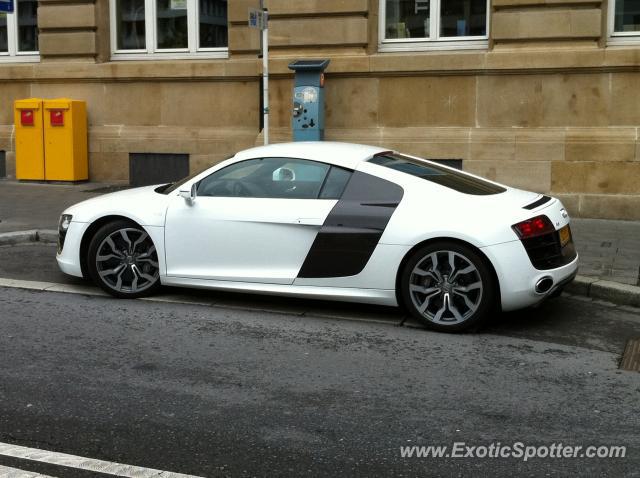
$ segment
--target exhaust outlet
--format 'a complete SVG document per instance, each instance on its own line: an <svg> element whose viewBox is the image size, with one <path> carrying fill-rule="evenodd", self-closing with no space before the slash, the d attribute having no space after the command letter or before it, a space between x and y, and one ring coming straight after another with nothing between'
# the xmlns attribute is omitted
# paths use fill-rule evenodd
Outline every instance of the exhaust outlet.
<svg viewBox="0 0 640 478"><path fill-rule="evenodd" d="M535 292L541 294L548 292L552 287L554 284L552 277L547 276L538 280L535 285Z"/></svg>

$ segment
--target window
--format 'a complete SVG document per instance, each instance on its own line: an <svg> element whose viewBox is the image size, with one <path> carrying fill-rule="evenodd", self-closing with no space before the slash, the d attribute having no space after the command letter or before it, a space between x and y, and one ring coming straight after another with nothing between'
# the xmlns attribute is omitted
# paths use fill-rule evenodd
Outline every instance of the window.
<svg viewBox="0 0 640 478"><path fill-rule="evenodd" d="M120 59L133 59L166 57L171 58L202 56L209 58L226 58L228 53L227 0L111 0L111 36L113 57Z"/></svg>
<svg viewBox="0 0 640 478"><path fill-rule="evenodd" d="M488 46L488 22L489 0L380 0L380 51L397 51L421 49L481 48Z"/></svg>
<svg viewBox="0 0 640 478"><path fill-rule="evenodd" d="M334 168L327 164L306 160L286 158L265 158L248 160L233 164L215 172L198 183L198 196L233 197L306 199L335 199L341 194L351 173L339 168ZM328 174L331 168L332 173Z"/></svg>
<svg viewBox="0 0 640 478"><path fill-rule="evenodd" d="M612 0L609 12L609 19L610 43L636 43L640 42L640 0Z"/></svg>
<svg viewBox="0 0 640 478"><path fill-rule="evenodd" d="M37 0L16 0L14 3L14 13L0 13L0 58L12 61L35 61L39 60L38 49Z"/></svg>
<svg viewBox="0 0 640 478"><path fill-rule="evenodd" d="M438 165L431 163L423 162L416 159L393 153L385 153L385 154L374 156L369 162L414 176L418 177L465 194L478 195L489 195L502 193L507 190L493 183Z"/></svg>
<svg viewBox="0 0 640 478"><path fill-rule="evenodd" d="M322 199L339 199L342 195L347 184L352 174L352 172L348 170L334 166L332 166L319 197Z"/></svg>

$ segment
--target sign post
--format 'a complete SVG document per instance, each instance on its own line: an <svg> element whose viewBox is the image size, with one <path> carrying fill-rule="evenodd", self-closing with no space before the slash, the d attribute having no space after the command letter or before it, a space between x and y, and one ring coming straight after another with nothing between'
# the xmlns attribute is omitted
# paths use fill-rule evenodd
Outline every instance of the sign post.
<svg viewBox="0 0 640 478"><path fill-rule="evenodd" d="M0 12L13 13L14 11L14 0L0 0Z"/></svg>
<svg viewBox="0 0 640 478"><path fill-rule="evenodd" d="M269 77L268 70L268 13L264 6L264 0L260 0L260 9L249 8L249 27L261 30L262 36L261 46L263 63L263 120L264 144L269 145L269 90L268 81Z"/></svg>

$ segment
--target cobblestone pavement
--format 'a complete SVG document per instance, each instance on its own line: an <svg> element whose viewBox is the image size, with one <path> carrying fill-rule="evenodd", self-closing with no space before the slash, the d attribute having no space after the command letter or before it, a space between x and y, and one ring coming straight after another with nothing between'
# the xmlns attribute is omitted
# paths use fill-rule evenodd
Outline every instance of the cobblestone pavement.
<svg viewBox="0 0 640 478"><path fill-rule="evenodd" d="M574 219L571 224L577 249L580 255L580 275L600 278L632 285L640 285L640 222L588 219Z"/></svg>

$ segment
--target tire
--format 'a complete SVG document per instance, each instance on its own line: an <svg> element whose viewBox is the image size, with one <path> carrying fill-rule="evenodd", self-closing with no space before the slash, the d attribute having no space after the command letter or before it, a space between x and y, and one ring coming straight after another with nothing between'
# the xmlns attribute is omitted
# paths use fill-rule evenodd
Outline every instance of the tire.
<svg viewBox="0 0 640 478"><path fill-rule="evenodd" d="M158 258L155 246L146 231L140 226L132 222L121 220L117 220L109 223L98 229L90 241L86 261L88 273L94 283L111 295L120 298L138 298L153 294L160 286Z"/></svg>
<svg viewBox="0 0 640 478"><path fill-rule="evenodd" d="M412 315L430 329L446 332L458 332L474 330L480 327L494 307L496 298L496 281L482 256L471 248L465 245L451 241L439 241L421 247L410 255L401 273L399 294L404 305ZM453 259L453 272L451 263Z"/></svg>

